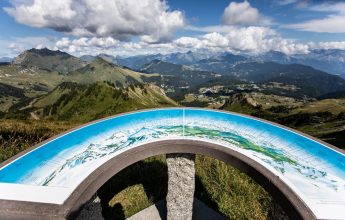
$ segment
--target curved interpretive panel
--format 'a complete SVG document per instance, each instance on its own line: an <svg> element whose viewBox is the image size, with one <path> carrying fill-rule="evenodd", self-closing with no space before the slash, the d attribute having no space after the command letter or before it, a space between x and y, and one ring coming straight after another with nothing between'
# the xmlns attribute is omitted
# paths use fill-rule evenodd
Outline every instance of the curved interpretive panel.
<svg viewBox="0 0 345 220"><path fill-rule="evenodd" d="M136 161L156 154L178 152L200 153L229 161L258 180L266 179L266 189L272 185L285 197L301 218L318 219L345 219L345 155L332 147L310 137L289 129L272 123L247 116L219 111L185 108L172 108L168 109L156 109L119 115L91 123L51 139L3 163L0 169L0 216L9 217L42 215L59 218L67 218L73 215L79 205L89 199L104 182L121 169ZM37 210L43 210L39 214ZM265 181L261 182L265 186Z"/></svg>

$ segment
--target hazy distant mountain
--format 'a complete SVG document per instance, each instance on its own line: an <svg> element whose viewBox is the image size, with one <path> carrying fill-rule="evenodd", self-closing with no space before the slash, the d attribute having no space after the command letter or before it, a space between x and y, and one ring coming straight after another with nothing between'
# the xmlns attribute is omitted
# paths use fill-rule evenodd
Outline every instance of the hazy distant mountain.
<svg viewBox="0 0 345 220"><path fill-rule="evenodd" d="M156 59L175 64L187 65L191 65L203 59L211 58L211 54L193 52L189 51L185 53L178 52L176 53L165 54L167 55L159 54L141 55L125 57L121 56L114 56L105 54L101 54L97 56L85 55L79 58L87 62L91 62L98 57L100 57L108 61L121 66L125 66L137 70L141 69L144 65L151 62Z"/></svg>
<svg viewBox="0 0 345 220"><path fill-rule="evenodd" d="M78 58L80 58L80 59L88 63L91 62L97 58L97 56L89 55L84 55Z"/></svg>
<svg viewBox="0 0 345 220"><path fill-rule="evenodd" d="M322 70L329 73L340 75L344 78L345 78L345 50L331 49L326 50L324 49L320 49L318 50L313 50L309 53L308 54L304 54L294 55L294 57L297 61L297 62L302 64L311 66L317 69Z"/></svg>
<svg viewBox="0 0 345 220"><path fill-rule="evenodd" d="M321 50L313 50L306 54L300 54L288 55L281 52L275 51L270 51L266 53L253 57L256 61L271 62L275 62L283 64L301 64L313 67L313 68L321 70L328 73L339 75L345 78L345 50L331 49L327 50L323 49Z"/></svg>
<svg viewBox="0 0 345 220"><path fill-rule="evenodd" d="M143 66L143 67L140 71L147 73L158 73L162 76L157 82L165 87L173 91L170 95L174 98L178 100L184 96L184 94L193 92L203 86L224 85L231 85L237 83L243 83L237 79L232 76L226 76L212 72L200 70L196 70L188 66L170 63L164 61L158 60L153 60L153 61Z"/></svg>
<svg viewBox="0 0 345 220"><path fill-rule="evenodd" d="M213 72L201 70L194 69L189 66L171 63L159 60L153 60L153 61L143 66L143 68L139 71L146 73L157 73L165 77L163 78L169 77L173 77L172 82L170 83L175 83L180 82L181 86L186 86L193 87L209 81L218 82L223 85L222 79L224 79L222 75ZM230 76L226 76L227 80L232 80L238 82L234 77ZM220 79L218 80L215 79Z"/></svg>
<svg viewBox="0 0 345 220"><path fill-rule="evenodd" d="M203 59L199 61L193 65L191 65L193 68L202 70L211 71L219 73L226 74L230 72L233 67L241 63L244 63L249 61L249 59L243 56L229 53L223 53L223 54L206 59Z"/></svg>
<svg viewBox="0 0 345 220"><path fill-rule="evenodd" d="M264 86L266 91L278 91L280 87L284 87L285 93L288 89L289 93L284 95L299 97L307 96L312 97L316 97L331 93L337 92L345 90L345 79L301 64L281 64L273 62L254 62L241 56L227 54L213 60L209 59L200 61L212 68L217 68L217 66L225 65L226 68L221 75L211 71L206 71L194 69L188 66L174 64L159 60L155 60L143 67L140 71L152 73L158 73L164 76L174 76L175 78L170 80L173 86L172 82L177 83L181 86L183 85L192 87L203 84L214 85L223 85L241 82L254 83L262 85L269 83L277 83L281 86L274 86L272 89Z"/></svg>
<svg viewBox="0 0 345 220"><path fill-rule="evenodd" d="M187 65L199 70L212 71L220 73L227 73L232 68L238 64L242 63L255 61L260 62L274 62L282 64L301 64L310 66L328 73L339 75L345 78L345 50L313 50L307 54L300 54L290 55L277 51L269 51L269 52L254 56L250 55L243 56L229 53L228 52L220 54L210 54L194 52L180 53L173 53L164 55L160 54L150 55L143 55L128 57L116 57L112 62L124 66L139 70L141 68L146 64L156 59L171 63L178 64Z"/></svg>
<svg viewBox="0 0 345 220"><path fill-rule="evenodd" d="M105 54L101 54L97 56L85 55L79 58L85 61L90 62L99 57L100 57L108 61L121 66L125 66L137 70L142 69L145 65L155 60L160 60L169 63L181 65L194 66L198 68L199 63L201 69L203 62L207 67L207 63L218 62L223 62L228 65L232 65L241 61L247 60L246 57L229 53L216 54L212 53L202 53L189 51L185 53L181 52L166 54L159 54L139 55L126 57L120 56L114 56Z"/></svg>
<svg viewBox="0 0 345 220"><path fill-rule="evenodd" d="M151 62L143 66L140 70L141 72L152 73L159 73L165 75L170 75L181 76L186 74L186 73L194 75L194 72L192 68L187 66L171 63L167 62L157 59L156 59ZM205 72L205 74L208 74L208 72Z"/></svg>
<svg viewBox="0 0 345 220"><path fill-rule="evenodd" d="M205 59L210 57L210 55L205 53L200 53L189 51L185 53L180 52L167 54L163 55L164 54L142 55L126 57L117 57L112 61L115 63L119 65L130 67L130 68L138 70L142 68L145 64L149 63L154 60L161 60L169 63L185 65L191 65L199 61L200 60Z"/></svg>
<svg viewBox="0 0 345 220"><path fill-rule="evenodd" d="M166 55L162 55L160 59L166 62L175 63L173 64L190 65L194 64L197 62L201 60L210 58L212 56L208 53L201 53L189 51L185 53L180 52L168 54Z"/></svg>
<svg viewBox="0 0 345 220"><path fill-rule="evenodd" d="M282 64L287 64L298 63L298 60L295 58L291 56L281 52L277 51L270 51L263 54L257 56L251 57L254 59L258 61L267 62L276 62Z"/></svg>
<svg viewBox="0 0 345 220"><path fill-rule="evenodd" d="M231 64L235 64L247 61L248 60L247 58L243 56L230 53L224 53L217 57L217 59L221 60L222 61L227 62Z"/></svg>
<svg viewBox="0 0 345 220"><path fill-rule="evenodd" d="M117 64L117 62L116 57L111 55L105 54L101 53L103 54L96 55L98 56L88 55L84 55L80 57L80 59L88 63L89 63L97 59L97 58L101 58L111 63L116 64Z"/></svg>
<svg viewBox="0 0 345 220"><path fill-rule="evenodd" d="M56 71L60 73L64 73L65 74L69 72L80 68L86 65L86 63L80 59L69 54L64 52L58 51L53 51L46 48L42 49L32 49L25 51L15 58L12 62L14 65L18 65L28 67L38 67L38 68L52 71Z"/></svg>
<svg viewBox="0 0 345 220"><path fill-rule="evenodd" d="M13 59L14 58L6 57L1 57L0 60L0 62L11 62Z"/></svg>
<svg viewBox="0 0 345 220"><path fill-rule="evenodd" d="M139 70L140 69L146 64L156 59L161 59L162 54L155 54L151 55L142 55L127 57L116 57L115 61L113 62L121 66L125 66L135 70Z"/></svg>
<svg viewBox="0 0 345 220"><path fill-rule="evenodd" d="M151 62L155 60L159 60L170 63L174 64L185 65L191 65L199 61L200 60L205 59L210 57L211 56L207 54L188 51L189 52L183 53L180 52L168 54L162 55L164 54L142 55L127 57L116 57L116 60L117 64L139 70L140 69L146 64Z"/></svg>
<svg viewBox="0 0 345 220"><path fill-rule="evenodd" d="M260 62L274 62L282 64L303 64L328 73L339 75L345 78L345 50L334 50L313 50L307 54L302 54L288 55L281 52L275 51L270 51L261 55L251 56L244 57L244 56L227 53L221 56L214 56L208 59L201 60L198 62L190 66L200 69L209 71L213 71L221 73L226 73L232 68L238 64L243 63L255 61Z"/></svg>
<svg viewBox="0 0 345 220"><path fill-rule="evenodd" d="M325 94L340 91L344 91L345 87L345 79L342 78L336 75L329 74L325 72L315 69L311 67L299 64L280 64L272 62L252 62L248 63L243 63L236 66L233 70L233 74L237 76L240 79L249 81L257 83L261 83L274 82L281 83L287 85L295 85L295 91L290 91L293 93L303 94L308 96L315 97L321 96Z"/></svg>

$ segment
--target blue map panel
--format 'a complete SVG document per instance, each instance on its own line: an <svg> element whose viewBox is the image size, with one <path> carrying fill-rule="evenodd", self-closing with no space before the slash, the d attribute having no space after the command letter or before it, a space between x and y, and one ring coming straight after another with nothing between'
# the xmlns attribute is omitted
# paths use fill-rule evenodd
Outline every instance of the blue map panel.
<svg viewBox="0 0 345 220"><path fill-rule="evenodd" d="M248 117L240 115L216 111L196 109L173 108L152 110L130 113L115 117L102 120L85 126L58 137L38 147L8 164L0 169L0 199L62 204L83 180L96 169L110 159L132 148L138 147L143 144L158 141L172 139L191 139L214 143L232 149L249 157L264 166L287 184L307 205L318 219L345 219L345 175L345 155L305 136L275 125Z"/></svg>

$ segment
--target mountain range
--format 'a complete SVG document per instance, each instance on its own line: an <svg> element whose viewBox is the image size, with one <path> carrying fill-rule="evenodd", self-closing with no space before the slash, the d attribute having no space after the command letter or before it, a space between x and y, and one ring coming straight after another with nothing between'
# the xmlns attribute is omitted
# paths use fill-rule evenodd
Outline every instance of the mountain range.
<svg viewBox="0 0 345 220"><path fill-rule="evenodd" d="M160 76L156 74L146 74L137 72L130 69L118 66L100 58L95 59L91 63L87 63L78 58L63 52L44 49L41 50L33 49L24 52L14 59L12 63L3 63L0 67L0 111L15 111L32 112L34 108L39 108L34 104L39 100L48 97L53 103L60 99L56 92L51 95L51 91L63 91L59 88L66 83L71 83L69 87L83 88L85 90L92 88L114 87L111 89L123 94L129 93L127 90L129 86L134 86L131 90L134 95L125 100L128 105L135 103L143 107L156 107L151 102L164 103L174 103L167 97L162 89L152 83L148 84L151 78L159 78ZM136 97L141 97L140 94L145 94L147 98L146 104L138 102ZM73 90L76 96L78 90ZM92 92L97 92L94 88ZM61 94L65 94L66 89ZM74 104L78 105L77 100ZM62 103L67 104L67 102Z"/></svg>
<svg viewBox="0 0 345 220"><path fill-rule="evenodd" d="M113 56L105 54L100 54L97 56L88 55L84 55L80 57L83 61L90 62L99 57L104 59L115 64L128 67L134 69L138 70L142 68L145 64L149 63L154 60L159 60L171 63L185 65L191 65L199 61L199 60L206 59L211 57L211 55L206 53L198 53L190 51L184 53L179 52L175 53L165 54L156 54L142 55L126 57L118 56Z"/></svg>
<svg viewBox="0 0 345 220"><path fill-rule="evenodd" d="M82 59L60 51L53 51L46 49L32 49L23 52L10 63L1 63L0 68L0 102L5 103L0 111L7 111L15 104L17 109L33 106L33 104L38 98L46 96L63 83L75 83L82 86L90 86L101 82L110 84L119 90L127 89L129 86L150 85L158 90L163 89L165 94L177 101L184 99L186 94L197 93L203 88L210 88L216 86L228 87L229 91L246 88L250 90L299 98L307 97L311 98L338 96L345 94L345 79L314 68L310 66L299 64L300 59L277 52L272 51L260 56L248 56L227 53L211 54L198 53L194 52L167 54L147 55L136 56L127 58L110 56L105 54L98 56L83 56ZM331 53L327 51L316 51L312 54L327 54L328 61L335 62L336 57L342 54L338 51ZM321 55L316 56L312 59L320 59ZM340 64L342 60L338 57Z"/></svg>
<svg viewBox="0 0 345 220"><path fill-rule="evenodd" d="M283 64L272 62L262 62L248 61L244 62L244 59L239 56L223 56L223 59L213 60L202 60L203 64L208 71L200 70L188 66L169 63L159 60L155 60L144 66L140 71L150 73L158 73L164 76L176 76L175 82L180 81L185 86L189 86L190 92L202 86L228 86L232 84L254 84L261 88L258 90L263 90L267 92L296 97L300 98L305 96L312 97L318 97L330 93L340 92L345 92L345 79L313 68L312 67L299 64ZM216 69L220 67L224 68L220 72ZM233 62L227 61L229 57Z"/></svg>
<svg viewBox="0 0 345 220"><path fill-rule="evenodd" d="M175 79L165 83L170 87L172 83L183 87L187 87L191 89L197 85L203 84L215 80L221 85L226 84L221 82L229 82L229 78L235 79L241 81L255 83L265 83L270 82L287 83L296 87L292 94L300 97L304 95L316 97L335 92L344 91L344 80L333 75L345 76L345 53L341 50L314 50L307 54L288 55L277 51L272 51L259 55L252 56L227 53L220 53L208 54L189 51L185 53L179 53L132 56L127 58L121 57L113 57L109 55L102 54L99 56L111 62L147 73L158 73L167 77L175 76ZM328 83L323 84L322 80ZM334 73L334 75L328 73Z"/></svg>
<svg viewBox="0 0 345 220"><path fill-rule="evenodd" d="M11 62L13 59L9 57L0 57L0 63L2 63Z"/></svg>
<svg viewBox="0 0 345 220"><path fill-rule="evenodd" d="M201 52L203 53L189 51L185 53L158 54L142 55L126 57L106 55L107 54L100 54L99 56L110 62L123 66L138 70L142 68L146 64L156 59L176 64L187 65L202 70L222 72L230 66L238 63L247 62L274 62L282 64L300 64L310 66L316 69L332 74L338 75L345 78L345 50L333 49L315 49L306 54L296 54L290 55L275 51L269 51L265 53L257 55L239 54L232 54L227 52L223 53L209 53ZM89 62L96 58L96 56L85 55L80 58L83 60Z"/></svg>

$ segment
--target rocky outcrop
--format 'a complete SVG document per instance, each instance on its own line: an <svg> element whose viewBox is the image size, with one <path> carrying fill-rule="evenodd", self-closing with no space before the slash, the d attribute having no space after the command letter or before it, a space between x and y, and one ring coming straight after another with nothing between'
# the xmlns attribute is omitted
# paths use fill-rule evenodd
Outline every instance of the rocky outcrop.
<svg viewBox="0 0 345 220"><path fill-rule="evenodd" d="M236 93L228 98L225 103L224 106L229 106L237 103L242 104L242 105L247 104L254 107L258 107L259 106L257 102L252 98L250 94L244 93Z"/></svg>

